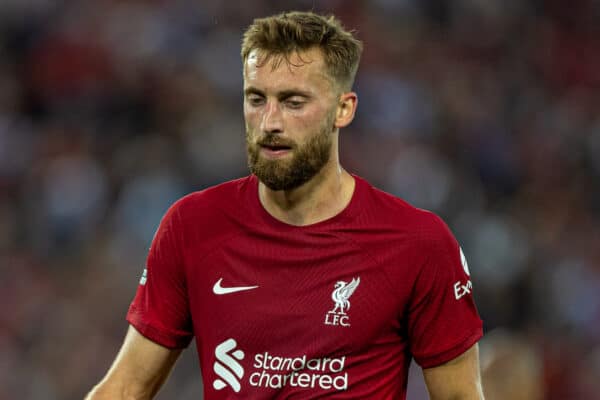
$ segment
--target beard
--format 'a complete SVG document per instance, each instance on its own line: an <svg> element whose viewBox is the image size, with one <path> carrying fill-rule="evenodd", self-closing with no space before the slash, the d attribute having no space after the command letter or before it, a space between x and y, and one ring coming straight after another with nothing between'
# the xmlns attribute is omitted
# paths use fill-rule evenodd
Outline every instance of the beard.
<svg viewBox="0 0 600 400"><path fill-rule="evenodd" d="M253 140L254 135L247 126L246 130L246 141L249 167L251 172L257 176L268 188L275 191L296 189L314 177L328 162L331 154L333 121L335 113L327 118L317 131L313 134L301 145L294 142L281 139L279 133L267 133L257 140ZM261 156L260 151L262 145L275 146L285 146L290 148L291 156L284 159L268 159Z"/></svg>

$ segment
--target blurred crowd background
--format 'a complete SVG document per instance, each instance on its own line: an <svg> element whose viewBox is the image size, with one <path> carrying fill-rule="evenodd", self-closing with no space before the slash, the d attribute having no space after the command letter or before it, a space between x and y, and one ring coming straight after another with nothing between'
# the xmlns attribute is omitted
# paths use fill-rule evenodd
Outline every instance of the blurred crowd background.
<svg viewBox="0 0 600 400"><path fill-rule="evenodd" d="M163 213L178 196L246 174L239 47L242 32L254 18L293 9L334 13L366 43L355 88L360 98L356 121L340 133L343 165L381 188L442 216L454 231L469 261L477 302L487 333L482 343L482 364L488 399L594 399L600 389L600 0L390 0L348 1L88 0L84 1L2 0L0 4L0 383L0 399L80 399L102 377L116 354L127 327L124 317L142 272L149 243ZM158 399L201 399L201 386L195 350L186 352ZM411 400L427 398L417 368L411 374Z"/></svg>

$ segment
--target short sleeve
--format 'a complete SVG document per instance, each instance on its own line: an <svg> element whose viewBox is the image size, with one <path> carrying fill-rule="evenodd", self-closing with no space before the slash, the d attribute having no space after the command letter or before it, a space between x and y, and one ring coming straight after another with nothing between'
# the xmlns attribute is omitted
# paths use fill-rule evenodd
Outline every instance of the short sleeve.
<svg viewBox="0 0 600 400"><path fill-rule="evenodd" d="M182 239L183 234L181 227L178 203L174 204L164 216L154 237L147 259L146 267L135 296L127 314L127 321L139 331L142 335L159 344L169 348L183 348L189 344L193 336L192 326L188 301L183 260Z"/></svg>
<svg viewBox="0 0 600 400"><path fill-rule="evenodd" d="M434 224L421 249L425 254L425 262L415 281L408 312L408 328L410 348L415 361L423 368L430 368L452 360L466 351L482 337L482 322L478 314L472 295L473 287L466 259L456 240L444 222L438 216L434 216Z"/></svg>

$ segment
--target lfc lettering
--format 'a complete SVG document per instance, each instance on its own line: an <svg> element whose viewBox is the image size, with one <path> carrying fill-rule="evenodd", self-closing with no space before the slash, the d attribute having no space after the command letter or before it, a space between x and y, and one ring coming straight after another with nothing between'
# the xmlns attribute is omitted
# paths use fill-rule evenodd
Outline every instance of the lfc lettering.
<svg viewBox="0 0 600 400"><path fill-rule="evenodd" d="M337 314L330 311L326 314L325 319L325 325L331 325L336 326L340 325L346 327L350 326L349 319L348 315L344 314Z"/></svg>

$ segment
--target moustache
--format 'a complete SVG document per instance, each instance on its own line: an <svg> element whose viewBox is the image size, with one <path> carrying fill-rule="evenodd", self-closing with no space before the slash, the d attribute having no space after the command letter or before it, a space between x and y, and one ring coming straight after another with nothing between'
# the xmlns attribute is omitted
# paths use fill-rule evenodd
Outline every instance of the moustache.
<svg viewBox="0 0 600 400"><path fill-rule="evenodd" d="M293 148L297 145L292 140L286 140L274 135L268 135L262 138L261 138L256 142L259 146L268 147L278 147Z"/></svg>

